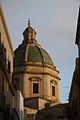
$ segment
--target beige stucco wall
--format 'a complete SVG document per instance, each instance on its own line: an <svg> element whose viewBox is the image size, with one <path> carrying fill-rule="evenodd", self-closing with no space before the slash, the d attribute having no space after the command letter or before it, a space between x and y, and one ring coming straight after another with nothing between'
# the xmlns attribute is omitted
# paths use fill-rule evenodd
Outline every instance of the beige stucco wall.
<svg viewBox="0 0 80 120"><path fill-rule="evenodd" d="M12 75L13 69L13 49L11 44L11 40L8 33L7 27L4 16L1 6L0 4L0 31L1 35L0 39L0 43L4 45L4 47L6 50L6 63L8 59L9 60L11 64L11 69L10 70L11 74L9 75ZM1 94L5 95L5 101L8 106L9 104L12 109L13 105L13 93L11 87L11 83L10 85L11 80L9 76L8 77L7 69L3 67L5 66L3 64L2 66L3 60L1 64L1 62L0 60L0 82L3 86L3 89L1 85L1 88L4 90L0 91ZM2 80L2 84L1 82ZM6 65L7 67L7 64Z"/></svg>
<svg viewBox="0 0 80 120"><path fill-rule="evenodd" d="M3 12L0 6L0 25L1 39L1 43L3 43L5 48L6 48L6 59L8 59L11 63L11 72L13 72L13 50L10 37L8 31L7 27L4 16Z"/></svg>

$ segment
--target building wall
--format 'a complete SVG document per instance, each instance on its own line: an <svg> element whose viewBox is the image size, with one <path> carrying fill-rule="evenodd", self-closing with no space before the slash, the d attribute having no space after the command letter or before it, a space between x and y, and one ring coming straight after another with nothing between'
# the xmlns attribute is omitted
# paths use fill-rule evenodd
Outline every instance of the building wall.
<svg viewBox="0 0 80 120"><path fill-rule="evenodd" d="M79 9L78 21L77 25L76 38L75 43L77 44L78 50L78 57L76 58L75 65L75 69L73 73L73 76L71 86L69 97L70 110L69 108L70 112L69 110L69 119L72 120L79 120L80 118L80 7Z"/></svg>
<svg viewBox="0 0 80 120"><path fill-rule="evenodd" d="M35 120L48 120L46 119L51 120L68 120L68 119L66 115L67 113L66 114L67 110L67 105L65 104L59 104L51 107L47 106L47 107L43 109L38 111L36 115Z"/></svg>
<svg viewBox="0 0 80 120"><path fill-rule="evenodd" d="M68 116L72 118L72 120L75 120L73 119L78 120L80 119L80 115L79 110L80 112L80 91L79 93L80 89L80 59L78 58L77 57L76 62L75 71L73 73L73 77L71 87L69 96L70 110L71 116Z"/></svg>
<svg viewBox="0 0 80 120"><path fill-rule="evenodd" d="M23 103L23 98L22 94L20 90L17 90L15 94L14 103L14 109L15 107L17 112L18 112L20 120L23 120L24 116L24 112Z"/></svg>
<svg viewBox="0 0 80 120"><path fill-rule="evenodd" d="M11 63L11 72L13 72L13 53L14 55L12 46L11 42L7 28L6 22L5 22L3 13L0 7L0 26L1 38L1 42L4 46L6 50L6 59L10 61Z"/></svg>

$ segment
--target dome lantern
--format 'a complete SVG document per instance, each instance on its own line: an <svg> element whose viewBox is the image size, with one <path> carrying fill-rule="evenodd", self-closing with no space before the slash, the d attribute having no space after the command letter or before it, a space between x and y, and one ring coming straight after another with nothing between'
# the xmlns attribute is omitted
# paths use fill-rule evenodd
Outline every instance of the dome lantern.
<svg viewBox="0 0 80 120"><path fill-rule="evenodd" d="M28 26L23 33L24 39L25 42L28 43L36 43L37 42L36 39L36 31L31 27L30 18L28 20Z"/></svg>

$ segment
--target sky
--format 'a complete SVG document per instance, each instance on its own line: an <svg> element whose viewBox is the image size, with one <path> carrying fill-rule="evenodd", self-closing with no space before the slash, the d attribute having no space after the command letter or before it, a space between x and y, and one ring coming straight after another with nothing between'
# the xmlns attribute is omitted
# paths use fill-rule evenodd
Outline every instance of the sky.
<svg viewBox="0 0 80 120"><path fill-rule="evenodd" d="M36 38L37 38L38 43L48 52L52 59L55 65L59 71L60 73L59 75L61 79L60 82L60 98L61 102L68 102L69 91L70 89L72 78L73 73L75 66L75 60L77 56L77 45L75 45L75 41L77 25L78 12L79 8L80 0L1 0L2 5L9 32L14 50L15 50L22 41L23 40L23 36L22 34L25 29L27 26L28 18L32 19L31 20L31 26L36 30L37 34Z"/></svg>

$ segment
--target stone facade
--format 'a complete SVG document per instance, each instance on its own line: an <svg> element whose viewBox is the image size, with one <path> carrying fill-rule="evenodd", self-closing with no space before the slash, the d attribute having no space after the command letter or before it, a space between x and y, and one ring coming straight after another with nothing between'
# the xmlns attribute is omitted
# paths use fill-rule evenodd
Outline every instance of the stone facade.
<svg viewBox="0 0 80 120"><path fill-rule="evenodd" d="M56 105L51 107L52 106L46 106L46 108L38 111L36 115L35 120L68 120L67 113L68 108L67 110L68 106L68 104L60 104Z"/></svg>

